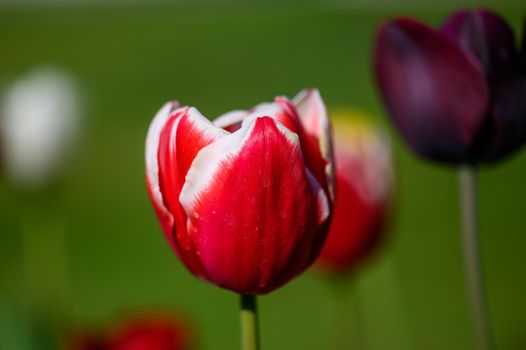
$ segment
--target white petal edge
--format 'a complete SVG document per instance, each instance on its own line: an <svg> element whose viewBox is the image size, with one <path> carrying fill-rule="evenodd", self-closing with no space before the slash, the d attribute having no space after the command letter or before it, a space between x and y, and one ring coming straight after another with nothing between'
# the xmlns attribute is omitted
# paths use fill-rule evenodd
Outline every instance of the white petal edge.
<svg viewBox="0 0 526 350"><path fill-rule="evenodd" d="M271 118L277 121L277 114L283 111L283 107L277 103L273 102L266 102L256 106L251 110L249 115L246 116L243 122L245 124L249 124L253 122L257 118L266 116ZM284 127L280 122L279 124Z"/></svg>
<svg viewBox="0 0 526 350"><path fill-rule="evenodd" d="M146 172L147 180L155 202L160 209L166 214L170 214L164 204L161 191L160 192L159 176L158 153L160 138L162 131L170 117L178 113L185 113L174 122L170 131L170 147L175 147L177 130L181 119L186 116L196 129L200 130L213 139L218 139L229 135L230 133L214 125L207 119L194 107L183 107L179 108L178 102L169 102L164 105L151 122L147 135L145 154L146 162Z"/></svg>
<svg viewBox="0 0 526 350"><path fill-rule="evenodd" d="M158 163L158 151L160 136L163 128L175 109L179 107L179 103L176 101L169 101L157 112L150 125L147 133L145 149L146 175L149 186L154 200L158 207L165 211L166 211L162 198L159 186L159 178L158 174L159 170Z"/></svg>
<svg viewBox="0 0 526 350"><path fill-rule="evenodd" d="M327 220L330 214L330 208L328 199L325 191L320 185L310 170L306 168L307 177L312 187L317 194L318 212L318 223L321 224Z"/></svg>
<svg viewBox="0 0 526 350"><path fill-rule="evenodd" d="M235 110L228 112L221 115L215 119L213 120L213 124L221 128L225 128L240 122L249 114L249 112L244 110Z"/></svg>
<svg viewBox="0 0 526 350"><path fill-rule="evenodd" d="M263 117L269 117L273 119L278 122L278 129L281 125L281 127L294 134L296 134L287 129L282 123L278 121L277 116L279 113L285 111L282 105L276 102L266 102L258 105L253 108L250 112L243 120L242 126L246 125L251 124L258 118Z"/></svg>
<svg viewBox="0 0 526 350"><path fill-rule="evenodd" d="M319 141L319 145L320 153L327 162L325 172L327 176L329 189L332 201L335 197L335 177L334 160L332 144L332 125L324 102L318 89L314 88L301 90L291 101L295 106L299 117L305 130L308 134L316 137Z"/></svg>
<svg viewBox="0 0 526 350"><path fill-rule="evenodd" d="M198 129L211 138L216 139L222 138L230 134L230 132L226 131L220 127L216 125L205 117L194 107L190 107L187 113L188 121L192 123L196 129Z"/></svg>
<svg viewBox="0 0 526 350"><path fill-rule="evenodd" d="M258 104L249 110L234 110L221 115L213 120L213 124L218 127L225 128L231 125L235 124L239 122L245 123L252 123L256 118L266 116L276 119L277 114L284 111L284 107L280 104L276 102L266 102Z"/></svg>

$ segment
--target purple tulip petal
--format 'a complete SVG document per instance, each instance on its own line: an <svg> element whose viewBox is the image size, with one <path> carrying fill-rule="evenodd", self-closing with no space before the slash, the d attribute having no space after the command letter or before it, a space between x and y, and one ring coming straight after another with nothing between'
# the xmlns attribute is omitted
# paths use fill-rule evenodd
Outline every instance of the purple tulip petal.
<svg viewBox="0 0 526 350"><path fill-rule="evenodd" d="M416 153L434 160L457 163L473 161L472 147L475 139L485 121L489 93L482 68L476 60L448 37L419 22L403 18L384 24L379 30L375 52L375 72L379 87L394 122L408 143Z"/></svg>
<svg viewBox="0 0 526 350"><path fill-rule="evenodd" d="M494 161L502 159L518 150L526 141L526 74L516 74L506 81L496 84L493 89L493 102L489 124L485 129L487 130L486 149L484 155L484 161Z"/></svg>
<svg viewBox="0 0 526 350"><path fill-rule="evenodd" d="M489 131L490 138L486 141L487 145L484 155L484 161L493 161L500 160L512 154L520 148L526 141L526 38L523 33L521 51L514 61L508 63L507 72L500 74L491 87L492 100L491 117L489 120L489 125L485 129ZM526 19L524 22L524 32L526 32Z"/></svg>
<svg viewBox="0 0 526 350"><path fill-rule="evenodd" d="M522 42L519 59L519 66L521 73L526 74L526 19L525 17L523 21Z"/></svg>
<svg viewBox="0 0 526 350"><path fill-rule="evenodd" d="M514 34L512 30L502 17L490 11L483 9L479 9L474 11L466 11L462 10L454 13L448 18L442 27L442 32L455 40L466 50L474 55L482 64L491 82L503 75L508 75L517 58L517 51Z"/></svg>

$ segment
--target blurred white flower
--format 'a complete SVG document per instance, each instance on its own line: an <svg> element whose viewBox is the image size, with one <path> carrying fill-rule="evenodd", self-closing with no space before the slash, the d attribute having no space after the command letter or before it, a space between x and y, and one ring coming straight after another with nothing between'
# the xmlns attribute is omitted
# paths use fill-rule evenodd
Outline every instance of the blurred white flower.
<svg viewBox="0 0 526 350"><path fill-rule="evenodd" d="M76 140L80 124L80 110L76 86L73 80L66 72L50 67L41 67L33 70L18 79L6 92L0 117L0 137L3 162L3 166L10 180L17 185L25 187L36 188L47 184L58 176Z"/></svg>

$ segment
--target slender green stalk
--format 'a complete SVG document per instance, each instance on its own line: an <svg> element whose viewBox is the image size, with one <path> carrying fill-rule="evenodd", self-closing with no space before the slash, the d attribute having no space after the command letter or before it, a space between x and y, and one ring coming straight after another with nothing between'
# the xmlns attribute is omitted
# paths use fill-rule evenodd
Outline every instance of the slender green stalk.
<svg viewBox="0 0 526 350"><path fill-rule="evenodd" d="M66 240L63 218L60 214L60 208L56 200L51 201L27 200L20 216L23 267L24 271L26 288L33 307L42 308L49 308L53 312L61 312L67 301L69 292L68 271L68 262Z"/></svg>
<svg viewBox="0 0 526 350"><path fill-rule="evenodd" d="M490 350L495 349L495 344L491 326L491 322L487 304L485 287L483 277L482 258L481 260L478 230L477 187L475 169L471 166L462 166L460 169L460 187L462 215L464 258L466 286L469 298L475 338L476 342L476 349L483 350Z"/></svg>
<svg viewBox="0 0 526 350"><path fill-rule="evenodd" d="M333 321L334 341L334 350L344 350L348 349L359 350L366 348L365 343L365 335L363 307L356 283L356 276L352 275L337 276L329 281L332 292L333 312L334 317Z"/></svg>
<svg viewBox="0 0 526 350"><path fill-rule="evenodd" d="M61 211L61 201L59 195L53 192L29 194L21 195L20 224L21 254L20 268L23 275L23 283L24 307L28 317L28 339L32 348L45 349L57 348L60 342L59 333L67 316L69 296L68 265L66 234L63 217Z"/></svg>
<svg viewBox="0 0 526 350"><path fill-rule="evenodd" d="M256 296L252 295L241 295L241 312L240 316L241 324L241 350L260 350L259 340L258 317Z"/></svg>

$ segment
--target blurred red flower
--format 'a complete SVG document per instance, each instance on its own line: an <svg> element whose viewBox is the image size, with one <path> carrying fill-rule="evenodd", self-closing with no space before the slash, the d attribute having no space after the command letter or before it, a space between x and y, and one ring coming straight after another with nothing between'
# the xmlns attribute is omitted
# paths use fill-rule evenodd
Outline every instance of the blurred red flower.
<svg viewBox="0 0 526 350"><path fill-rule="evenodd" d="M160 314L143 316L143 315L130 317L114 324L104 331L100 333L93 333L83 332L76 333L69 337L66 346L68 350L186 350L193 349L192 344L192 336L188 324L172 317Z"/></svg>
<svg viewBox="0 0 526 350"><path fill-rule="evenodd" d="M333 218L329 233L318 262L319 266L332 273L343 273L354 269L356 265L371 253L384 233L387 218L392 187L392 169L389 145L385 136L369 122L364 118L357 117L358 112L346 111L332 114L340 118L335 118L335 142L336 182L337 192Z"/></svg>
<svg viewBox="0 0 526 350"><path fill-rule="evenodd" d="M119 324L109 332L107 341L109 350L186 350L190 349L190 336L189 331L186 326L179 321L166 316L151 316L147 317L138 317L129 319Z"/></svg>

